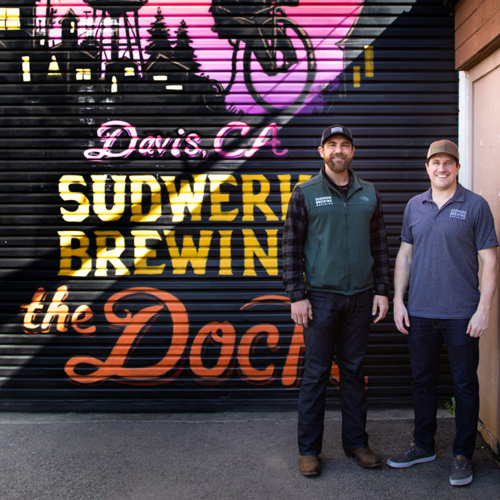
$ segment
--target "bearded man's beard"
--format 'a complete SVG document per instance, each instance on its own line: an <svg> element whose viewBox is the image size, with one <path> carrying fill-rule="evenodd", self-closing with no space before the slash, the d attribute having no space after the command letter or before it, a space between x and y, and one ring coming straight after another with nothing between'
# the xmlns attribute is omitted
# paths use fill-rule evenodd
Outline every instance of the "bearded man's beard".
<svg viewBox="0 0 500 500"><path fill-rule="evenodd" d="M329 158L328 163L329 168L336 173L341 173L347 170L352 162L352 158L350 158L345 155L334 155ZM343 160L342 162L334 160L338 160L339 159Z"/></svg>

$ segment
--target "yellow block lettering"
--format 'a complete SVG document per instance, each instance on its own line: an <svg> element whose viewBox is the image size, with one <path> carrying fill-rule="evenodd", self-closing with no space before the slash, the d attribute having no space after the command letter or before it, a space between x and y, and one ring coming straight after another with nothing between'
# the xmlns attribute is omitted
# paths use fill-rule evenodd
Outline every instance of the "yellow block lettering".
<svg viewBox="0 0 500 500"><path fill-rule="evenodd" d="M129 271L120 258L125 249L125 239L119 231L95 231L97 251L96 252L96 267L95 276L108 276L108 261L115 269L115 275L130 275ZM108 248L107 244L109 240L114 240L114 246Z"/></svg>
<svg viewBox="0 0 500 500"><path fill-rule="evenodd" d="M83 231L58 231L60 239L60 268L58 275L77 277L84 277L88 275L92 268L92 259L88 254L89 240ZM72 268L72 262L74 258L80 259L80 266L77 270ZM77 242L79 246L77 248L73 248L74 242Z"/></svg>
<svg viewBox="0 0 500 500"><path fill-rule="evenodd" d="M183 222L186 207L189 211L192 220L201 220L201 208L204 196L207 174L202 174L194 176L193 190L188 179L181 179L179 192L177 192L175 184L175 176L160 176L167 187L172 213L172 222Z"/></svg>
<svg viewBox="0 0 500 500"><path fill-rule="evenodd" d="M180 252L175 239L175 231L171 230L164 231L171 259L174 274L185 274L189 261L195 274L205 274L206 265L213 231L201 230L200 235L198 248L196 248L192 235L183 235L182 248Z"/></svg>
<svg viewBox="0 0 500 500"><path fill-rule="evenodd" d="M249 229L243 229L244 243L244 276L256 276L254 257L257 257L269 275L274 276L278 276L278 229L267 229L268 255L261 246L253 230Z"/></svg>
<svg viewBox="0 0 500 500"><path fill-rule="evenodd" d="M96 215L103 221L110 221L119 220L125 211L125 198L126 176L120 175L110 175L114 185L113 206L108 209L106 202L106 182L110 176L106 175L92 175L91 177L93 181L93 198L94 204L93 209Z"/></svg>
<svg viewBox="0 0 500 500"><path fill-rule="evenodd" d="M134 274L145 274L149 275L160 274L163 272L165 266L164 264L157 266L150 266L147 260L156 258L157 254L156 250L147 247L147 240L161 240L162 238L158 232L154 230L136 230L130 232L134 237Z"/></svg>
<svg viewBox="0 0 500 500"><path fill-rule="evenodd" d="M278 218L266 202L266 200L270 192L270 184L264 175L259 174L257 175L242 175L242 179L243 183L242 187L243 197L243 221L254 221L254 207L258 207L262 213L266 216L266 220L274 221L279 219ZM254 183L260 183L261 188L258 193L254 193Z"/></svg>
<svg viewBox="0 0 500 500"><path fill-rule="evenodd" d="M83 222L89 215L90 203L87 197L83 194L78 192L74 192L70 190L70 184L76 184L86 186L86 183L82 175L63 175L59 181L59 194L64 201L75 201L78 205L76 210L71 211L61 207L60 211L64 220L67 222Z"/></svg>
<svg viewBox="0 0 500 500"><path fill-rule="evenodd" d="M145 175L141 176L130 176L131 184L131 210L132 214L131 219L132 222L152 222L157 220L162 214L161 195L161 187L159 183L153 175ZM143 213L143 191L144 185L149 187L151 194L151 206L148 213Z"/></svg>
<svg viewBox="0 0 500 500"><path fill-rule="evenodd" d="M220 188L222 184L229 184L237 186L237 182L233 175L226 175L212 174L208 176L210 181L211 216L209 220L218 221L232 221L238 216L238 208L228 211L223 212L220 204L229 202L229 193L221 192Z"/></svg>
<svg viewBox="0 0 500 500"><path fill-rule="evenodd" d="M220 238L220 242L219 246L220 250L219 275L233 275L232 266L232 262L231 241L233 230L219 230Z"/></svg>

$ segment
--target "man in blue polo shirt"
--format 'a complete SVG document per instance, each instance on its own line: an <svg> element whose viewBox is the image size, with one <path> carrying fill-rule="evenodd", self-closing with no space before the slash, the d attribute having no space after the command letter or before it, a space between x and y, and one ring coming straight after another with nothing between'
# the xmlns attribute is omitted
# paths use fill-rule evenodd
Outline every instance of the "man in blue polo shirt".
<svg viewBox="0 0 500 500"><path fill-rule="evenodd" d="M452 486L465 486L473 481L472 461L478 424L479 402L479 390L477 372L479 357L479 339L487 332L491 305L497 282L498 259L497 254L498 242L490 209L484 198L462 187L457 180L460 164L457 144L447 140L440 140L431 144L427 156L426 168L431 182L429 190L411 199L405 209L400 247L395 264L394 289L394 321L399 331L408 336L413 382L414 409L415 415L413 442L400 454L388 460L388 465L395 468L403 468L436 459L435 449L437 382L441 344L446 343L453 382L456 406L456 434L453 446L453 460L449 479ZM404 295L409 284L408 310L404 304ZM479 261L481 261L481 288L479 289Z"/></svg>

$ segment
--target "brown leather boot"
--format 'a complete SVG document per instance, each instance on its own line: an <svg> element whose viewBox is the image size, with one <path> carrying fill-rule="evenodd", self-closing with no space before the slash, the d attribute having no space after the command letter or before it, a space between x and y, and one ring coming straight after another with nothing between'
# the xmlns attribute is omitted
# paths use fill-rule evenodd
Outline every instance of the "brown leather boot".
<svg viewBox="0 0 500 500"><path fill-rule="evenodd" d="M320 459L318 455L299 455L299 468L302 475L310 477L311 476L318 476L321 472L321 468Z"/></svg>
<svg viewBox="0 0 500 500"><path fill-rule="evenodd" d="M346 456L354 458L359 466L366 468L376 468L381 466L382 462L380 458L368 447L352 449L344 449Z"/></svg>

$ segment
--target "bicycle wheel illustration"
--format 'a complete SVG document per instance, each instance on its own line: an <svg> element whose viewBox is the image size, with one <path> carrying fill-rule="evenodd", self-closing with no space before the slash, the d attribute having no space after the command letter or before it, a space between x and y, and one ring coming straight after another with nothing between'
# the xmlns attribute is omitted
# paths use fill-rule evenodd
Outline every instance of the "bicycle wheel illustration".
<svg viewBox="0 0 500 500"><path fill-rule="evenodd" d="M261 26L262 39L253 41L246 44L244 55L244 80L247 88L256 102L271 114L281 113L302 104L306 98L314 81L316 70L316 64L313 47L309 37L305 30L292 20L283 16L273 16L264 22Z"/></svg>
<svg viewBox="0 0 500 500"><path fill-rule="evenodd" d="M220 109L226 105L224 100L226 93L224 89L220 83L213 79L208 80L209 92L203 92L203 100L206 108L212 111L216 111Z"/></svg>

